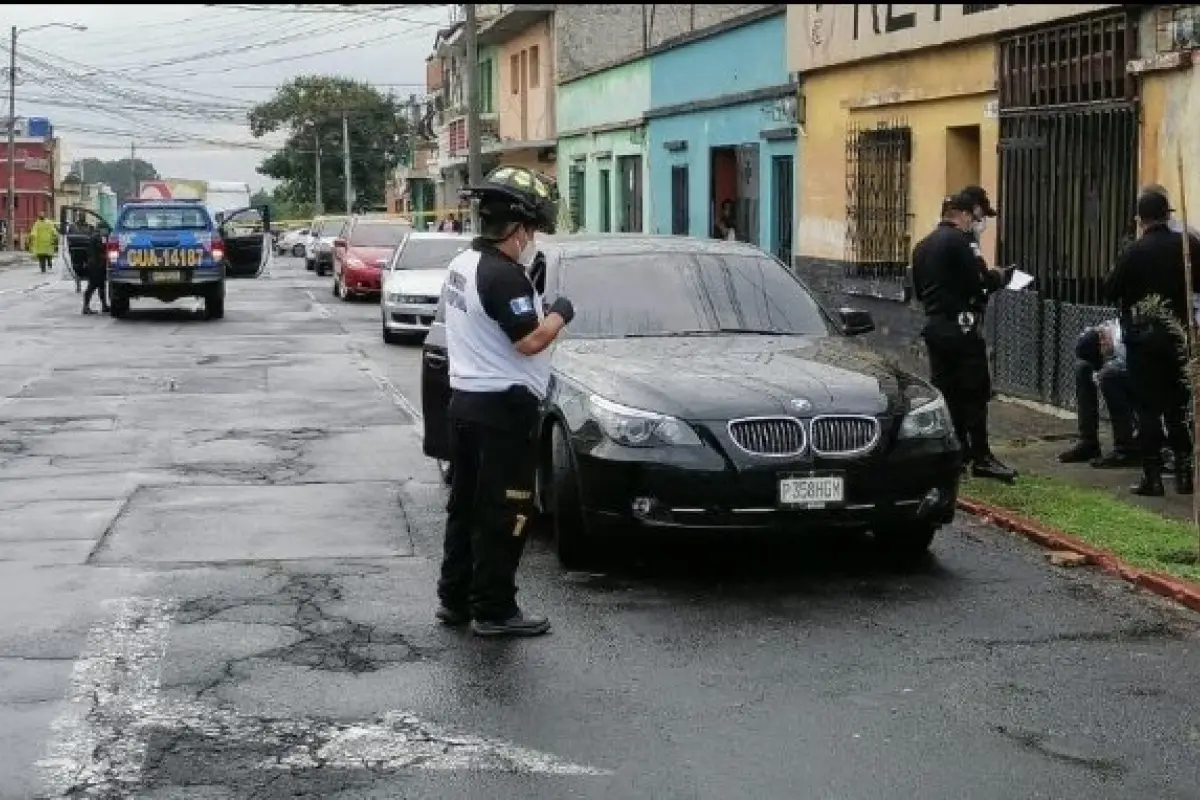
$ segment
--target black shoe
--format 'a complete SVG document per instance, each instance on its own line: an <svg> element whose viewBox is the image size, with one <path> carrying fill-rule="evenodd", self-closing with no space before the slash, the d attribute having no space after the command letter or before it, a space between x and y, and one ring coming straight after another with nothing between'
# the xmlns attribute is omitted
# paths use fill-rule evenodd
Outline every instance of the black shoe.
<svg viewBox="0 0 1200 800"><path fill-rule="evenodd" d="M470 615L468 611L452 608L442 605L435 611L435 617L446 626L455 627L461 626L470 622Z"/></svg>
<svg viewBox="0 0 1200 800"><path fill-rule="evenodd" d="M96 313L89 307L85 306L82 310L82 314L87 315L92 315Z"/></svg>
<svg viewBox="0 0 1200 800"><path fill-rule="evenodd" d="M1165 496L1165 487L1162 478L1161 472L1156 469L1145 469L1142 477L1138 484L1131 487L1131 492L1136 495L1146 497L1160 497Z"/></svg>
<svg viewBox="0 0 1200 800"><path fill-rule="evenodd" d="M1058 459L1060 463L1083 463L1093 461L1102 457L1101 449L1098 443L1092 442L1081 441L1063 453L1059 454Z"/></svg>
<svg viewBox="0 0 1200 800"><path fill-rule="evenodd" d="M542 635L550 631L550 622L547 618L538 616L527 616L519 610L516 615L506 620L500 621L481 620L477 619L472 622L472 631L476 636L491 637L509 636L518 637L529 637Z"/></svg>
<svg viewBox="0 0 1200 800"><path fill-rule="evenodd" d="M101 309L100 313L105 314L107 314L111 312L110 306L104 305Z"/></svg>
<svg viewBox="0 0 1200 800"><path fill-rule="evenodd" d="M971 473L973 477L997 480L1008 483L1013 483L1018 476L1017 472L994 457L990 455L984 458L976 459L972 466Z"/></svg>
<svg viewBox="0 0 1200 800"><path fill-rule="evenodd" d="M1140 464L1139 456L1126 452L1115 451L1095 459L1091 463L1092 467L1098 469L1116 469L1136 467Z"/></svg>
<svg viewBox="0 0 1200 800"><path fill-rule="evenodd" d="M1175 488L1176 492L1181 495L1190 495L1194 493L1194 465L1190 458L1186 457L1176 459L1177 468L1173 475Z"/></svg>

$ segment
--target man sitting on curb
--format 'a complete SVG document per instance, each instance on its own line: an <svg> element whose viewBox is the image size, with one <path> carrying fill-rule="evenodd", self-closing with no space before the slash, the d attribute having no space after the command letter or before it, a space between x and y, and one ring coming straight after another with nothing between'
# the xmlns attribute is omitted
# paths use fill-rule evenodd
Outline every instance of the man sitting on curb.
<svg viewBox="0 0 1200 800"><path fill-rule="evenodd" d="M1058 457L1061 463L1090 463L1097 468L1133 467L1140 464L1135 442L1135 418L1131 383L1125 363L1125 349L1118 320L1111 320L1085 330L1077 339L1075 372L1078 422L1080 441ZM1099 438L1099 395L1103 395L1111 420L1114 443L1113 451L1106 455L1102 454Z"/></svg>

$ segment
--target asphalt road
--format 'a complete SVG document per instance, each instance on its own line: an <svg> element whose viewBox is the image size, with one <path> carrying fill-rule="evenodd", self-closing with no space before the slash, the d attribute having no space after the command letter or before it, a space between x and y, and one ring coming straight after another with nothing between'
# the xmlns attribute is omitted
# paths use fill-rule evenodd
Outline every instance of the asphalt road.
<svg viewBox="0 0 1200 800"><path fill-rule="evenodd" d="M940 537L928 565L900 573L876 563L862 541L645 546L592 575L561 572L543 543L533 543L522 569L522 602L555 621L550 637L516 642L481 641L431 622L443 495L433 466L421 457L409 401L418 402L417 352L380 343L377 306L337 302L328 285L287 259L260 280L232 283L226 320L209 324L185 309L139 304L128 321L81 316L74 287L19 268L0 273L0 600L0 798L79 797L208 800L235 798L815 798L819 799L1200 798L1199 642L1196 618L1099 574L1051 567L1039 551L998 530L968 520Z"/></svg>

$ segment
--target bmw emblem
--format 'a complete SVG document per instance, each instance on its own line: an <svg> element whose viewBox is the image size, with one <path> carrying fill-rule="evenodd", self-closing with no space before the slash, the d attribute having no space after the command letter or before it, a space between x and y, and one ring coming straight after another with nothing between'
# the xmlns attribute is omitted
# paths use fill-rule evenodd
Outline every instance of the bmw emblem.
<svg viewBox="0 0 1200 800"><path fill-rule="evenodd" d="M791 409L799 413L805 413L812 410L812 404L810 400L801 397L790 400L789 405Z"/></svg>

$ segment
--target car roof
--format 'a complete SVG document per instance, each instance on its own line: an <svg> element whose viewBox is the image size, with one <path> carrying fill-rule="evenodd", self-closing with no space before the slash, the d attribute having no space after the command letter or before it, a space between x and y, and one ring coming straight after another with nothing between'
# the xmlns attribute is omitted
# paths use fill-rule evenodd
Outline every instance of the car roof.
<svg viewBox="0 0 1200 800"><path fill-rule="evenodd" d="M581 233L549 236L539 235L536 243L544 251L552 249L569 256L612 255L630 255L648 253L681 253L718 255L749 254L766 255L763 251L751 244L735 241L684 236L666 235L611 233L600 234Z"/></svg>
<svg viewBox="0 0 1200 800"><path fill-rule="evenodd" d="M411 220L406 217L379 213L375 214L357 214L352 217L353 221L358 222L370 222L374 223L383 222L388 222L400 225L412 226Z"/></svg>
<svg viewBox="0 0 1200 800"><path fill-rule="evenodd" d="M417 240L448 240L469 241L474 237L470 234L455 232L419 231L414 230L407 238Z"/></svg>

